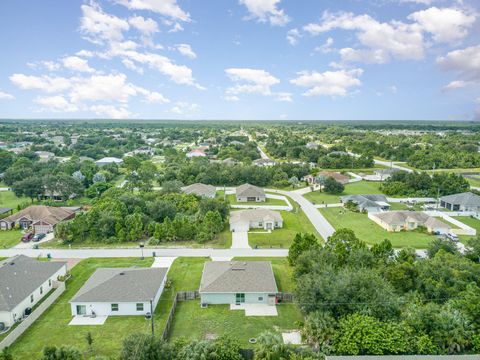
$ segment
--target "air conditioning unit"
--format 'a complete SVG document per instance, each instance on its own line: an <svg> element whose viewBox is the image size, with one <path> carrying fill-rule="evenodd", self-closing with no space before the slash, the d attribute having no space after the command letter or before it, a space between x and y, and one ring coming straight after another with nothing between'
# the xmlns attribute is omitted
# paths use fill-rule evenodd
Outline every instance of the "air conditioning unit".
<svg viewBox="0 0 480 360"><path fill-rule="evenodd" d="M208 304L206 303L201 303L201 308L207 308L208 306Z"/></svg>

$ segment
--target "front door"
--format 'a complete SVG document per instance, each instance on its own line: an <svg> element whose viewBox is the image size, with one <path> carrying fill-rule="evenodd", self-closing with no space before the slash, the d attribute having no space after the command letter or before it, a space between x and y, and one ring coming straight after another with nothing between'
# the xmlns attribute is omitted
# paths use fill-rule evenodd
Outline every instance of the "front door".
<svg viewBox="0 0 480 360"><path fill-rule="evenodd" d="M78 315L86 315L86 305L78 305L76 306L77 314Z"/></svg>
<svg viewBox="0 0 480 360"><path fill-rule="evenodd" d="M242 303L245 303L245 294L243 293L236 293L236 304L238 305Z"/></svg>
<svg viewBox="0 0 480 360"><path fill-rule="evenodd" d="M266 225L266 229L268 230L272 230L273 228L273 227L271 222L267 222Z"/></svg>
<svg viewBox="0 0 480 360"><path fill-rule="evenodd" d="M276 305L276 295L268 295L268 305L272 305L270 306Z"/></svg>

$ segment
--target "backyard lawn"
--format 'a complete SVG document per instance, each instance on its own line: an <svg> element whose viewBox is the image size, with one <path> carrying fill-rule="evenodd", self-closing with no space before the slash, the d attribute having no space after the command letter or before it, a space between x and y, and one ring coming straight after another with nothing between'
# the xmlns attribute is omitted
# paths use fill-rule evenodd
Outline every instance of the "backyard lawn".
<svg viewBox="0 0 480 360"><path fill-rule="evenodd" d="M294 238L297 233L313 233L319 238L321 238L311 223L302 210L295 206L294 211L280 211L281 214L284 221L283 228L275 229L270 233L266 232L260 233L254 229L248 234L250 246L262 248L288 248L291 244Z"/></svg>
<svg viewBox="0 0 480 360"><path fill-rule="evenodd" d="M206 308L201 308L198 301L191 300L178 303L176 312L172 326L171 331L170 339L181 338L181 337L203 339L210 338L224 334L230 334L240 341L242 347L249 348L253 346L247 341L253 337L257 337L263 332L268 330L280 333L285 330L291 330L298 329L296 322L304 320L297 306L293 304L284 304L277 306L278 316L269 317L265 316L246 317L243 310L237 310L231 311L228 305L211 305Z"/></svg>
<svg viewBox="0 0 480 360"><path fill-rule="evenodd" d="M20 243L20 239L22 236L22 231L20 230L10 230L6 231L0 231L0 248L9 248L14 246Z"/></svg>
<svg viewBox="0 0 480 360"><path fill-rule="evenodd" d="M452 217L455 219L477 230L477 234L479 234L480 236L480 220L469 216L460 216L458 217Z"/></svg>
<svg viewBox="0 0 480 360"><path fill-rule="evenodd" d="M353 229L358 238L371 245L378 243L386 239L390 240L393 246L397 248L410 247L423 249L427 247L431 241L435 238L434 236L416 231L388 232L368 218L366 214L352 212L346 210L341 207L322 209L319 210L335 229L344 228Z"/></svg>
<svg viewBox="0 0 480 360"><path fill-rule="evenodd" d="M381 194L380 187L381 182L359 181L360 182L350 183L345 185L345 189L343 193L339 195L335 195L329 194L322 192L317 191L309 192L303 196L310 201L315 204L319 204L326 203L324 204L340 203L340 196L359 194Z"/></svg>

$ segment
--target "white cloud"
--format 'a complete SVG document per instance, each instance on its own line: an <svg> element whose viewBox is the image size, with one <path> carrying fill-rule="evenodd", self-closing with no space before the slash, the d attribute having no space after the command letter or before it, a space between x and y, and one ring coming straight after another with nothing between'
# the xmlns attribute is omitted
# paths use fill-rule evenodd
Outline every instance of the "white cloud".
<svg viewBox="0 0 480 360"><path fill-rule="evenodd" d="M444 56L438 57L436 60L440 67L446 70L452 71L458 74L459 80L453 81L446 87L450 89L463 87L472 84L480 84L480 45L476 46L468 47L464 49L455 50L448 53Z"/></svg>
<svg viewBox="0 0 480 360"><path fill-rule="evenodd" d="M360 15L343 12L335 14L324 12L320 22L307 24L303 27L303 31L311 35L316 36L337 29L349 31L355 31L358 42L363 46L360 48L342 48L339 52L343 62L388 63L392 58L406 60L419 60L424 58L428 43L425 37L430 34L433 42L440 43L448 43L463 39L468 33L469 28L473 25L476 17L458 9L433 7L428 9L412 13L408 17L411 23L393 20L389 22L380 22L366 14Z"/></svg>
<svg viewBox="0 0 480 360"><path fill-rule="evenodd" d="M467 14L458 9L448 8L442 8L432 7L428 9L416 12L408 16L408 18L415 21L427 32L431 33L434 41L437 42L454 42L462 39L466 37L468 33L468 29L472 26L475 21L475 16Z"/></svg>
<svg viewBox="0 0 480 360"><path fill-rule="evenodd" d="M129 24L134 27L139 31L145 36L151 36L157 32L159 31L157 22L150 18L145 18L141 16L133 16L128 19Z"/></svg>
<svg viewBox="0 0 480 360"><path fill-rule="evenodd" d="M117 3L123 5L132 10L148 10L170 18L175 20L187 22L191 20L190 15L179 7L176 0L113 0Z"/></svg>
<svg viewBox="0 0 480 360"><path fill-rule="evenodd" d="M137 92L135 87L132 84L126 83L126 76L123 74L112 74L110 75L95 75L85 78L72 78L72 87L69 95L74 103L89 101L117 101L126 104L131 96L135 96Z"/></svg>
<svg viewBox="0 0 480 360"><path fill-rule="evenodd" d="M117 107L110 105L94 105L90 107L91 112L92 111L99 116L115 119L125 119L129 118L133 116L133 114L129 112L127 108L123 106Z"/></svg>
<svg viewBox="0 0 480 360"><path fill-rule="evenodd" d="M134 62L128 59L123 59L122 62L123 65L130 70L134 71L140 74L143 74L143 68L136 66Z"/></svg>
<svg viewBox="0 0 480 360"><path fill-rule="evenodd" d="M224 98L226 101L233 102L239 101L241 99L237 96L233 95L227 95L225 96L224 97Z"/></svg>
<svg viewBox="0 0 480 360"><path fill-rule="evenodd" d="M16 98L12 95L6 92L0 90L0 100L12 100Z"/></svg>
<svg viewBox="0 0 480 360"><path fill-rule="evenodd" d="M266 71L261 69L239 68L231 68L224 70L229 78L237 84L227 89L227 94L254 93L265 95L272 95L271 86L280 83L280 80L270 74Z"/></svg>
<svg viewBox="0 0 480 360"><path fill-rule="evenodd" d="M68 69L73 71L82 72L94 72L95 70L88 65L88 61L77 56L69 56L62 59L63 66Z"/></svg>
<svg viewBox="0 0 480 360"><path fill-rule="evenodd" d="M164 104L170 102L170 100L165 97L161 94L157 92L153 91L153 92L143 88L139 87L135 87L135 90L139 93L145 96L145 102L150 103Z"/></svg>
<svg viewBox="0 0 480 360"><path fill-rule="evenodd" d="M388 88L388 89L391 93L396 94L398 90L396 86L394 85L390 85Z"/></svg>
<svg viewBox="0 0 480 360"><path fill-rule="evenodd" d="M173 33L177 32L182 31L184 30L183 26L179 23L175 23L173 27L167 31L169 32L167 33Z"/></svg>
<svg viewBox="0 0 480 360"><path fill-rule="evenodd" d="M16 73L10 76L9 78L12 83L18 87L24 90L38 90L43 91L48 93L52 93L64 91L70 88L71 84L69 79L63 77L37 76L30 76Z"/></svg>
<svg viewBox="0 0 480 360"><path fill-rule="evenodd" d="M286 38L290 45L295 45L298 43L298 39L302 36L301 35L300 31L296 28L292 29L290 29L287 33L287 34Z"/></svg>
<svg viewBox="0 0 480 360"><path fill-rule="evenodd" d="M438 0L400 0L401 3L414 3L424 5L430 5Z"/></svg>
<svg viewBox="0 0 480 360"><path fill-rule="evenodd" d="M332 46L334 42L333 38L329 37L325 42L324 44L315 48L314 51L320 52L325 54L328 53L332 52L333 50L331 46Z"/></svg>
<svg viewBox="0 0 480 360"><path fill-rule="evenodd" d="M77 105L73 104L66 100L63 96L59 95L43 97L37 97L34 102L45 107L41 109L41 111L60 112L75 112L79 110Z"/></svg>
<svg viewBox="0 0 480 360"><path fill-rule="evenodd" d="M443 88L445 90L453 90L463 88L468 86L472 83L462 80L455 80L453 81L452 81Z"/></svg>
<svg viewBox="0 0 480 360"><path fill-rule="evenodd" d="M283 26L287 24L291 19L285 14L283 9L279 9L277 6L282 0L240 0L239 3L246 6L250 14L250 18L254 18L261 22L270 22L271 25Z"/></svg>
<svg viewBox="0 0 480 360"><path fill-rule="evenodd" d="M290 81L292 84L303 87L310 88L302 95L307 96L320 96L322 95L335 97L336 96L347 96L349 88L360 86L362 82L357 78L362 75L363 71L362 69L352 69L350 70L326 71L322 73L316 72L303 71L298 73L298 77Z"/></svg>
<svg viewBox="0 0 480 360"><path fill-rule="evenodd" d="M286 102L291 102L293 101L292 96L292 94L288 92L279 92L275 94L276 98L277 101Z"/></svg>
<svg viewBox="0 0 480 360"><path fill-rule="evenodd" d="M189 44L178 44L175 46L179 53L181 54L192 59L195 59L197 56Z"/></svg>
<svg viewBox="0 0 480 360"><path fill-rule="evenodd" d="M93 51L83 49L83 50L78 51L75 55L81 57L85 57L89 58L94 56L95 55Z"/></svg>
<svg viewBox="0 0 480 360"><path fill-rule="evenodd" d="M180 101L175 104L175 106L170 109L170 113L171 112L178 115L190 115L193 113L197 112L200 108L198 104L194 103L191 103Z"/></svg>
<svg viewBox="0 0 480 360"><path fill-rule="evenodd" d="M87 39L93 43L100 44L114 42L118 42L123 40L123 32L129 30L130 27L128 21L107 13L103 12L99 5L92 2L91 5L82 5L81 7L83 15L81 18L80 29Z"/></svg>

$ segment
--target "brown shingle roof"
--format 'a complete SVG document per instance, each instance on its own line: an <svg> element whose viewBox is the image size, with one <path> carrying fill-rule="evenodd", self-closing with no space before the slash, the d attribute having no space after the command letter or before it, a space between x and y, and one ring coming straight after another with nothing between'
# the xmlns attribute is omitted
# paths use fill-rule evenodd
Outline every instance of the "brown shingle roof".
<svg viewBox="0 0 480 360"><path fill-rule="evenodd" d="M47 222L52 225L55 225L59 222L69 217L73 214L73 211L66 209L62 207L56 207L41 205L33 205L3 219L5 221L11 222L15 222L24 217L29 219L34 222L41 221Z"/></svg>

